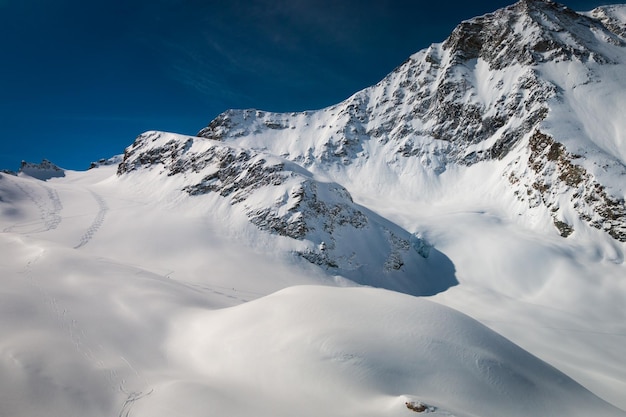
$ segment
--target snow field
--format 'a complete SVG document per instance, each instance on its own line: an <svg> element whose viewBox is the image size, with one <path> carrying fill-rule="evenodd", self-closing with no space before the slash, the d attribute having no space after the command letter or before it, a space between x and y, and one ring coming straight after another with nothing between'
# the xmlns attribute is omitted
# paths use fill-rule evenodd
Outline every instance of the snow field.
<svg viewBox="0 0 626 417"><path fill-rule="evenodd" d="M105 416L116 414L138 416L227 414L268 416L305 415L407 415L406 402L420 401L434 408L433 415L458 416L519 414L576 415L581 410L599 410L608 415L623 415L562 374L466 316L429 301L379 289L334 287L354 284L340 277L331 277L281 256L262 252L258 244L236 245L230 232L238 220L218 201L176 198L175 193L154 198L154 191L112 178L112 168L103 168L45 183L58 192L63 204L62 221L56 229L22 234L8 231L0 235L2 281L0 327L9 336L0 343L1 393L2 414L32 416L55 414ZM16 183L31 185L29 178L13 178L3 184L3 211L10 205L20 212L19 217L3 217L3 229L22 216L39 216L20 195ZM77 237L84 236L102 208L91 193L99 195L108 209L90 242L74 250ZM460 237L470 232L459 227L487 229L486 225L455 219ZM453 297L434 298L472 311L473 297L464 303ZM262 239L259 231L245 230L234 238ZM501 301L493 303L502 318L511 314ZM436 244L447 247L433 229L426 231ZM598 362L594 368L610 379L611 371ZM209 207L219 221L203 215ZM70 192L69 184L79 186L80 192ZM66 219L65 213L84 213ZM502 223L489 221L495 229ZM48 195L43 188L38 196Z"/></svg>

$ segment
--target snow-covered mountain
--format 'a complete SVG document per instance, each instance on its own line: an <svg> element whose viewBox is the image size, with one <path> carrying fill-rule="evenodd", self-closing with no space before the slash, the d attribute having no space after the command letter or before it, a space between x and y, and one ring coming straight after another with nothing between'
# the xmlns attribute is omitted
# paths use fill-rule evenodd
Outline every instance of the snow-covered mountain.
<svg viewBox="0 0 626 417"><path fill-rule="evenodd" d="M605 6L586 14L579 14L557 3L541 1L521 1L505 9L461 23L447 40L414 55L379 83L330 108L312 112L280 114L249 110L231 110L224 113L199 132L200 136L269 152L291 160L315 172L322 172L352 190L354 181L366 192L403 192L415 199L427 195L431 184L447 170L492 161L502 161L496 168L519 203L517 211L524 216L545 216L564 237L587 226L602 230L621 242L626 241L626 176L625 120L622 110L626 104L623 92L626 87L626 40L624 36L624 6ZM386 177L380 180L381 169Z"/></svg>
<svg viewBox="0 0 626 417"><path fill-rule="evenodd" d="M405 416L416 412L444 416L626 416L626 358L623 348L626 336L626 118L626 5L606 6L581 14L553 2L523 0L511 6L461 23L446 40L414 55L378 83L327 109L295 113L228 110L193 137L154 131L144 133L120 156L96 162L86 173L63 170L48 161L23 165L18 175L0 174L0 389L0 416L87 415L91 416L252 415Z"/></svg>
<svg viewBox="0 0 626 417"><path fill-rule="evenodd" d="M336 182L322 181L303 167L286 159L251 148L243 148L208 139L189 137L159 132L149 132L140 136L126 152L116 172L123 178L131 176L141 183L146 171L169 177L178 184L173 187L193 197L216 193L232 206L233 211L263 231L284 239L264 239L265 245L275 245L277 250L289 251L330 272L361 284L391 289L415 295L432 295L456 284L453 267L448 259L422 239L355 203L347 189Z"/></svg>

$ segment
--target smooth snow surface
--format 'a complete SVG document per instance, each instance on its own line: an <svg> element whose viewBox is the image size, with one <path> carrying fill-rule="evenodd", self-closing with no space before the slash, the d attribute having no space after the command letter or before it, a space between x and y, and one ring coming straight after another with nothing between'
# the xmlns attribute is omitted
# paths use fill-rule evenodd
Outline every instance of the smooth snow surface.
<svg viewBox="0 0 626 417"><path fill-rule="evenodd" d="M426 300L377 289L343 289L316 287L294 287L238 307L212 312L196 310L180 317L174 324L173 340L168 349L174 362L197 373L197 383L210 392L227 383L243 395L234 408L228 398L215 402L230 415L266 414L271 415L289 415L295 411L302 416L331 415L406 415L405 399L415 399L436 407L440 415L468 416L473 415L574 415L582 410L604 409L605 404L562 374L473 320L453 310ZM209 408L216 399L212 398L205 405ZM250 326L250 317L256 317L254 325ZM175 386L178 395L181 386Z"/></svg>
<svg viewBox="0 0 626 417"><path fill-rule="evenodd" d="M76 415L111 416L231 415L286 416L296 415L393 416L412 415L405 403L424 403L434 416L625 415L549 365L461 313L423 299L375 288L336 288L355 284L279 254L264 253L257 244L238 245L235 239L260 239L259 231L233 232L238 220L211 198L191 199L163 188L116 178L115 167L104 166L84 173L67 172L65 177L45 182L27 177L0 176L1 313L0 372L0 416ZM590 390L606 394L623 384L617 346L623 342L623 313L616 302L600 301L581 281L581 272L549 259L559 249L529 236L515 237L516 227L480 212L432 214L423 209L433 227L425 229L434 243L452 254L466 284L435 297L437 301L467 311L576 377L596 374L585 381ZM548 271L520 286L512 252L525 259L532 255ZM588 299L572 314L556 312L571 295L584 291ZM479 266L486 245L501 262L492 263L497 270L487 272ZM510 243L489 240L504 229L509 231ZM596 278L615 291L617 276ZM470 238L477 253L456 248ZM609 311L613 317L600 328L591 328ZM397 212L413 213L414 207L393 206ZM567 346L555 343L568 331ZM568 274L567 285L553 290ZM618 269L623 265L601 260ZM555 323L566 330L549 329Z"/></svg>

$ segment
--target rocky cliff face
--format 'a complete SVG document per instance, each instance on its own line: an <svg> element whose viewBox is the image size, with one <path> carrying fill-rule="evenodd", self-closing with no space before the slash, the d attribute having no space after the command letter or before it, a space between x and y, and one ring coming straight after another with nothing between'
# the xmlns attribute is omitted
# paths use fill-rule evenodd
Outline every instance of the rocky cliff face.
<svg viewBox="0 0 626 417"><path fill-rule="evenodd" d="M444 49L450 49L459 62L480 58L489 64L491 69L501 69L515 65L532 65L559 60L584 62L615 63L612 57L598 48L598 39L617 46L624 46L623 31L623 22L620 29L619 21L606 14L606 9L597 9L593 17L579 14L565 6L551 1L535 0L523 0L511 6L487 15L464 22L457 27L443 45Z"/></svg>
<svg viewBox="0 0 626 417"><path fill-rule="evenodd" d="M504 161L498 167L504 181L509 181L511 193L527 207L519 214L536 211L548 212L558 232L566 238L577 228L589 226L606 231L612 238L625 242L626 181L619 181L626 173L625 121L614 111L605 111L606 106L626 103L623 96L626 69L625 6L605 6L583 15L553 1L523 0L509 7L461 23L446 41L417 53L379 83L356 94L340 104L319 111L284 114L247 110L225 112L199 132L199 136L266 150L315 171L342 172L341 181L346 186L357 178L364 182L362 166L383 163L402 176L418 168L434 175L440 175L452 166L470 166L489 161ZM613 129L602 129L609 124Z"/></svg>

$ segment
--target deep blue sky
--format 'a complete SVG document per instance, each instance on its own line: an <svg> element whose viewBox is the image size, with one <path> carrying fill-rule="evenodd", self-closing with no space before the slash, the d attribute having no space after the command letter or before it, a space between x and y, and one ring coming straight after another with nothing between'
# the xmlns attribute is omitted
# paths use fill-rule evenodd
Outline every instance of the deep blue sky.
<svg viewBox="0 0 626 417"><path fill-rule="evenodd" d="M0 0L0 168L17 170L22 159L38 163L44 157L68 169L86 169L91 161L121 153L144 130L162 130L194 134L227 108L255 108L272 111L294 111L320 108L339 102L355 92L377 82L412 54L434 42L442 42L460 21L495 10L513 2L495 0L472 2L463 1L341 0L227 0ZM576 0L565 3L576 10L589 10L605 2L593 0Z"/></svg>

